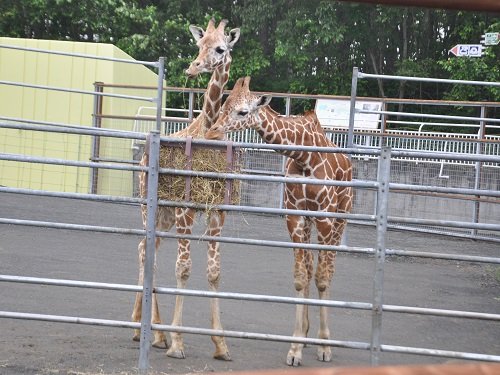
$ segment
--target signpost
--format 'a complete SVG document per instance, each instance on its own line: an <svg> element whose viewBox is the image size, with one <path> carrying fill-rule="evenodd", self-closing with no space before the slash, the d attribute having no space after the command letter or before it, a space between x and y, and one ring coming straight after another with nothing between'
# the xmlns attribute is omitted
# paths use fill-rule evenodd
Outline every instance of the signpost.
<svg viewBox="0 0 500 375"><path fill-rule="evenodd" d="M483 34L482 36L484 39L480 42L486 46L498 45L500 42L500 32L491 32Z"/></svg>
<svg viewBox="0 0 500 375"><path fill-rule="evenodd" d="M449 52L458 57L480 57L483 55L483 51L489 46L499 45L500 41L500 32L489 32L480 36L484 39L481 39L480 44L458 44L449 50Z"/></svg>
<svg viewBox="0 0 500 375"><path fill-rule="evenodd" d="M458 57L480 57L482 56L482 52L484 47L480 44L457 44L448 52L451 53Z"/></svg>

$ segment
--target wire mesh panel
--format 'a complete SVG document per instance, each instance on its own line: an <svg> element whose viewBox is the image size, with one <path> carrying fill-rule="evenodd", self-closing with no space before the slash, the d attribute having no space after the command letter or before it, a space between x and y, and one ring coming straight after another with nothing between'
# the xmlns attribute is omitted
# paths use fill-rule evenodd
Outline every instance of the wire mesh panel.
<svg viewBox="0 0 500 375"><path fill-rule="evenodd" d="M263 181L242 181L241 190L241 196L242 204L252 206L278 208L282 207L283 198L283 184ZM277 153L271 151L247 149L243 154L243 168L251 173L256 173L266 175L283 175L284 157Z"/></svg>

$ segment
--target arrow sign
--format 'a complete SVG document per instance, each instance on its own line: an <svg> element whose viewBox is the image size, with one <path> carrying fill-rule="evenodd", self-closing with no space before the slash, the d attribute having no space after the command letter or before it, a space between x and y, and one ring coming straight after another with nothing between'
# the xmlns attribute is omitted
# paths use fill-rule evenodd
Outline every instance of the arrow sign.
<svg viewBox="0 0 500 375"><path fill-rule="evenodd" d="M483 46L480 44L459 44L450 49L449 53L451 53L458 57L480 57L482 56L482 52Z"/></svg>

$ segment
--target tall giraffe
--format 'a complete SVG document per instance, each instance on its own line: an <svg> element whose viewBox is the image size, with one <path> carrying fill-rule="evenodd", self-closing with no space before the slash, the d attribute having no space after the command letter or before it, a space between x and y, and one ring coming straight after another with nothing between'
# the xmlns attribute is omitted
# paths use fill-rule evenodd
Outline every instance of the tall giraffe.
<svg viewBox="0 0 500 375"><path fill-rule="evenodd" d="M231 50L239 38L240 28L232 29L227 36L224 31L228 20L222 20L216 28L215 21L211 18L205 31L201 28L193 25L189 27L199 49L198 56L190 65L186 72L189 77L194 77L203 72L213 72L204 97L204 101L201 114L186 128L170 136L174 137L183 137L190 136L202 138L210 127L214 124L218 117L224 88L228 80L231 61ZM177 234L191 234L196 212L194 209L176 208L160 206L156 214L156 225L158 230L169 231L175 223ZM190 241L186 239L179 239L176 266L177 288L184 288L190 275L192 263L190 255ZM217 291L220 277L220 260L219 243L211 240L208 245L207 260L207 277L210 290ZM169 348L163 331L154 331L153 347L168 348L167 355L176 358L185 358L183 339L181 333L171 333L172 344ZM224 211L210 211L208 219L207 236L220 236L225 217ZM215 346L214 359L231 360L227 346L223 337L211 336ZM222 330L219 305L218 299L211 299L211 327L218 330ZM144 238L138 246L139 256L139 285L143 284L146 239ZM182 325L183 296L177 295L172 325L177 326ZM141 320L142 294L137 292L132 317L133 321L137 322ZM141 197L145 197L147 193L147 173L141 173L139 177L139 188ZM152 323L161 323L156 294L153 294L153 300ZM144 228L146 224L147 207L142 204L141 209ZM148 156L145 152L140 161L141 166L148 166ZM140 331L136 330L133 338L137 342L140 338ZM160 244L160 238L156 238L156 252Z"/></svg>
<svg viewBox="0 0 500 375"><path fill-rule="evenodd" d="M239 79L223 106L217 122L206 134L207 139L223 139L226 132L254 128L266 143L275 144L316 146L321 147L337 147L328 140L315 114L311 113L301 116L282 117L268 106L272 96L264 95L259 97L249 93L249 77ZM352 187L329 186L287 183L285 189L284 203L286 208L324 212L338 212L347 213L351 211L353 194ZM283 150L279 152L289 157L286 164L286 176L292 176L343 181L352 181L352 166L348 156L338 153L333 153ZM310 243L312 224L316 226L319 244L339 245L346 223L345 219L286 215L286 222L291 241L298 243ZM298 297L307 298L309 294L309 286L314 270L314 257L312 251L296 247L294 251L294 284ZM335 268L335 251L319 251L315 277L315 283L318 290L320 299L328 299L330 286ZM309 328L308 311L307 305L297 305L295 326L293 335L297 337L306 337ZM301 365L303 344L293 343L287 355L287 364L293 366ZM327 315L327 308L322 306L320 310L320 324L318 337L327 340L330 336ZM319 361L331 361L331 348L327 346L320 346L317 353Z"/></svg>

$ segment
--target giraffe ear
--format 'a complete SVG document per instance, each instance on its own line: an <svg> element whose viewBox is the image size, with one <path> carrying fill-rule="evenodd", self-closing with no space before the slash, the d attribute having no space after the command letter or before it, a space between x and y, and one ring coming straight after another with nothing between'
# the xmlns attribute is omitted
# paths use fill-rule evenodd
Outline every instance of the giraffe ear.
<svg viewBox="0 0 500 375"><path fill-rule="evenodd" d="M228 36L226 37L229 48L233 48L233 47L238 40L240 35L240 30L239 28L235 28L230 31Z"/></svg>
<svg viewBox="0 0 500 375"><path fill-rule="evenodd" d="M193 36L196 42L198 42L204 36L205 32L202 28L199 27L194 25L190 25L189 28L189 29Z"/></svg>
<svg viewBox="0 0 500 375"><path fill-rule="evenodd" d="M267 106L270 102L272 98L272 96L270 95L263 95L259 97L256 102L256 108L261 108Z"/></svg>

